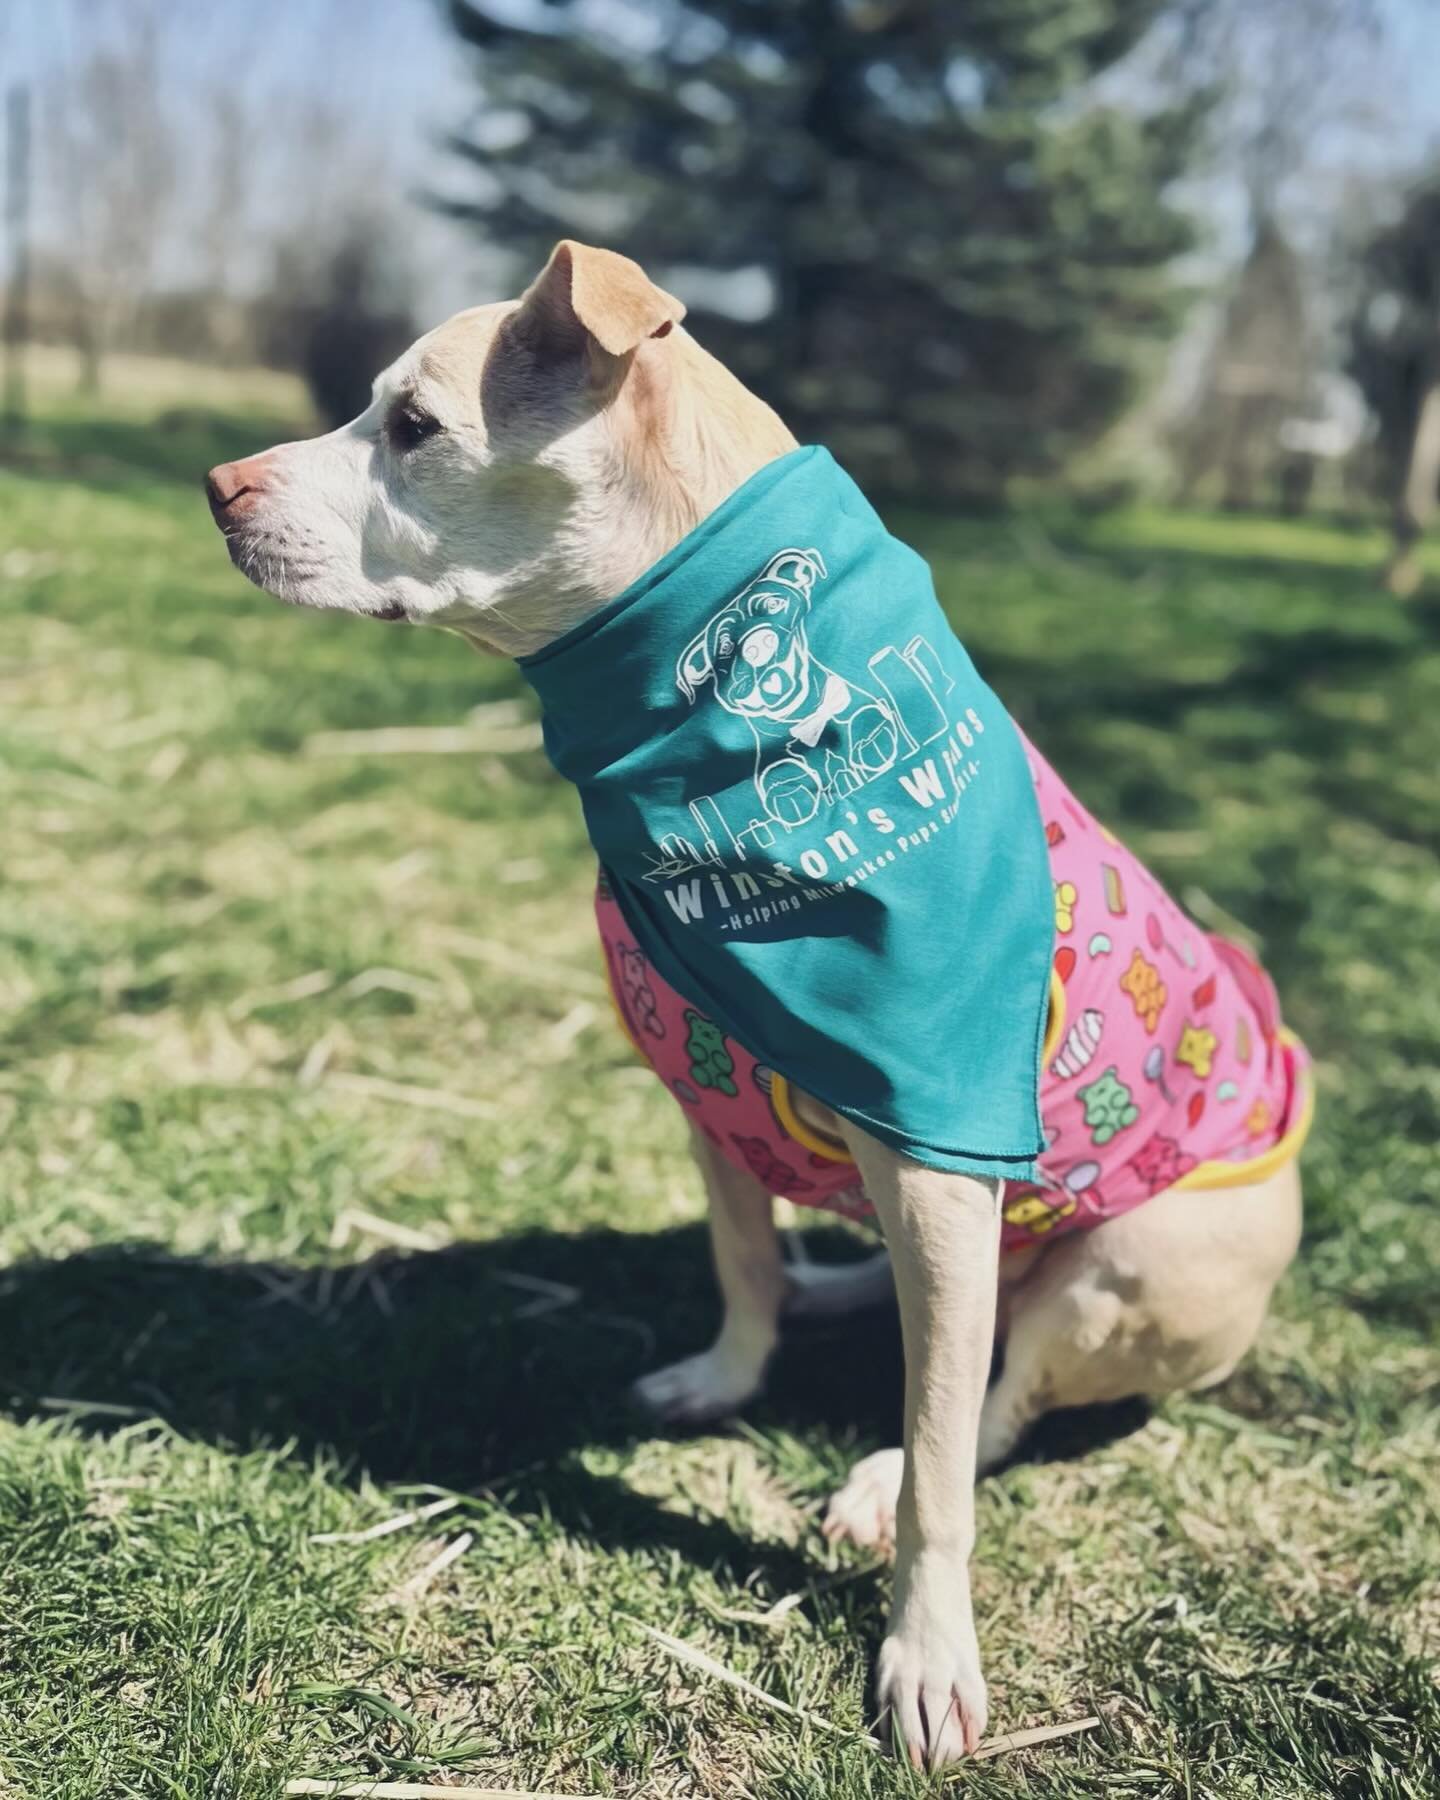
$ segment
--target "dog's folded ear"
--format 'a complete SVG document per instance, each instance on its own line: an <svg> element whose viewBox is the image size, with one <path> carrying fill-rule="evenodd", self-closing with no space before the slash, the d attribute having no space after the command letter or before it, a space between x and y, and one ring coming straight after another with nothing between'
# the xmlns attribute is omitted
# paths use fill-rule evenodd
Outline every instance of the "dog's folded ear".
<svg viewBox="0 0 1440 1800"><path fill-rule="evenodd" d="M611 357L624 357L647 338L664 336L685 316L685 305L650 280L637 263L614 252L566 240L557 244L543 272L524 294L514 322L516 331L537 351L550 347L558 354L574 354L589 339Z"/></svg>
<svg viewBox="0 0 1440 1800"><path fill-rule="evenodd" d="M710 644L711 625L707 624L681 655L677 662L676 684L686 699L693 701L699 689L715 673Z"/></svg>

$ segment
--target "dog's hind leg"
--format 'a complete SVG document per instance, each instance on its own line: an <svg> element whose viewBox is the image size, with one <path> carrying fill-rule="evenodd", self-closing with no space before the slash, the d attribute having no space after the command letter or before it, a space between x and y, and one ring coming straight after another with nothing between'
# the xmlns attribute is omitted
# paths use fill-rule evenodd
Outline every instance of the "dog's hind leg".
<svg viewBox="0 0 1440 1800"><path fill-rule="evenodd" d="M1007 1460L1031 1426L1052 1409L1204 1389L1227 1378L1259 1332L1274 1285L1294 1255L1300 1231L1301 1193L1298 1167L1291 1162L1255 1185L1203 1191L1170 1190L1127 1214L1002 1258L999 1314L1004 1366L986 1395L980 1416L976 1465L984 1471ZM828 1505L825 1534L886 1552L894 1548L904 1458L899 1450L882 1450L859 1462Z"/></svg>
<svg viewBox="0 0 1440 1800"><path fill-rule="evenodd" d="M778 1340L780 1312L788 1283L774 1221L772 1196L757 1179L728 1162L697 1132L692 1132L692 1147L706 1182L713 1258L724 1303L724 1317L718 1336L709 1349L641 1378L635 1385L636 1398L650 1411L668 1422L693 1424L730 1415L757 1393Z"/></svg>
<svg viewBox="0 0 1440 1800"><path fill-rule="evenodd" d="M1073 1232L1045 1249L1010 1295L1003 1370L986 1396L980 1423L977 1465L984 1470L1008 1459L1029 1426L1048 1410L1207 1388L1225 1379L1255 1340L1274 1286L1295 1253L1300 1231L1301 1195L1298 1169L1292 1161L1256 1184L1204 1191L1173 1189L1090 1230Z"/></svg>

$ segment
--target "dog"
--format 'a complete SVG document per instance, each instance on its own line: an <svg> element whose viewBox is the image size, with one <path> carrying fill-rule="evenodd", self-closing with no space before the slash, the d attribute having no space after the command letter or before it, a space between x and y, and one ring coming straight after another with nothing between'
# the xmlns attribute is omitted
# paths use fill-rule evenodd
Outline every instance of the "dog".
<svg viewBox="0 0 1440 1800"><path fill-rule="evenodd" d="M237 568L285 602L384 620L446 626L479 648L517 657L538 651L622 592L760 469L796 446L783 422L683 330L684 307L625 257L565 241L521 299L467 310L424 337L379 377L365 412L338 431L214 468L206 479L210 506ZM922 1166L797 1094L795 1112L848 1150L884 1233L901 1318L906 1366L904 1446L864 1460L829 1504L827 1533L895 1552L894 1603L879 1657L876 1696L894 1742L915 1764L938 1768L975 1749L985 1729L988 1702L969 1595L978 1445L1012 1444L1017 1430L1045 1409L1203 1387L1225 1377L1254 1340L1275 1284L1298 1248L1301 1196L1293 1161L1244 1186L1162 1191L1139 1208L1000 1258L1002 1183ZM729 1414L758 1390L794 1285L782 1260L768 1187L695 1133L725 1314L712 1347L642 1381L641 1396L663 1419L696 1420ZM765 692L766 670L780 675L774 701L793 692L797 725L826 713L814 746L836 731L852 770L884 748L880 702L839 678L851 697L828 710L829 675L804 665L800 625L820 568L794 552L759 585L779 605L752 663L739 650L757 615L741 605L726 638L691 647L678 676L695 691L706 681L756 725L757 759L794 757L813 800L815 767ZM839 1307L875 1285L873 1269L829 1283L817 1303ZM986 1394L996 1332L1004 1345L1003 1373Z"/></svg>
<svg viewBox="0 0 1440 1800"><path fill-rule="evenodd" d="M677 686L690 699L707 680L714 683L720 706L748 721L757 743L755 788L765 817L789 830L812 819L820 809L848 796L893 765L900 745L894 717L883 701L821 664L811 653L805 627L815 582L827 578L823 557L813 549L780 551L752 583L711 620L683 654L677 667Z"/></svg>

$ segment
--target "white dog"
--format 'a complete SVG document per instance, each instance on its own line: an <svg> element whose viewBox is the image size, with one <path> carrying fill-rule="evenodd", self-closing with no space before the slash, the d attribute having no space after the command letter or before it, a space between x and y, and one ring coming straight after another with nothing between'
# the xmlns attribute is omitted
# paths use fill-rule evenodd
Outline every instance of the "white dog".
<svg viewBox="0 0 1440 1800"><path fill-rule="evenodd" d="M795 446L779 419L677 327L685 309L626 258L565 242L522 300L467 311L422 339L379 378L366 412L341 430L214 469L207 482L212 509L237 567L291 603L453 628L482 648L512 655L537 651L629 585L761 467ZM983 1410L1021 1419L1058 1407L1219 1381L1249 1345L1298 1238L1299 1186L1293 1163L1255 1186L1169 1194L1097 1227L1006 1258L1000 1312L1007 1353L1001 1383L985 1397L997 1314L999 1220L996 1184L911 1163L850 1124L822 1115L858 1163L890 1248L906 1351L905 1449L867 1458L832 1502L827 1530L896 1550L895 1600L878 1670L879 1702L912 1760L938 1767L977 1745L986 1724L986 1695L970 1605L973 1487ZM774 1346L787 1284L765 1189L699 1144L726 1315L713 1348L649 1379L642 1389L662 1414L693 1419L728 1412L755 1392ZM849 722L848 760L885 755L885 708L858 690L823 721L826 731ZM698 645L683 677L694 686L714 677L730 703L739 635L729 651ZM779 627L745 666L802 678L784 659ZM798 616L805 583L797 563L782 574Z"/></svg>

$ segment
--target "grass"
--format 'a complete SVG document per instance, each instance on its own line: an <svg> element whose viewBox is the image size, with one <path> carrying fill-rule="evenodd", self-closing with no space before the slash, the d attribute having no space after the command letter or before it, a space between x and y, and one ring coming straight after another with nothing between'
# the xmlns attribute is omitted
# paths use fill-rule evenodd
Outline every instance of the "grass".
<svg viewBox="0 0 1440 1800"><path fill-rule="evenodd" d="M307 755L317 732L445 723L518 694L513 674L443 638L290 614L240 584L211 533L195 472L274 437L294 398L188 381L182 419L163 384L134 384L90 413L52 397L25 453L0 472L0 1253L0 1794L53 1799L276 1796L292 1775L410 1776L621 1795L902 1796L926 1784L850 1739L782 1718L671 1661L633 1622L680 1634L785 1700L860 1732L889 1580L819 1539L816 1509L852 1457L898 1432L900 1353L887 1315L796 1331L748 1424L690 1441L651 1435L622 1399L636 1373L704 1342L715 1320L698 1195L675 1108L629 1057L608 1017L587 915L590 871L576 806L532 750L441 756ZM1251 928L1319 1062L1323 1107L1307 1163L1307 1241L1256 1353L1213 1395L1056 1422L1025 1459L981 1487L976 1597L997 1731L1099 1711L1101 1730L969 1769L955 1781L971 1795L1432 1795L1440 1784L1437 1146L1440 1104L1440 605L1391 603L1371 586L1367 541L1328 527L1140 513L1076 523L900 521L932 556L943 592L986 671L1082 795L1128 835L1203 920ZM366 1543L318 1542L449 1494L450 1512ZM474 1541L422 1594L404 1586L463 1530ZM354 1076L429 1091L429 1105L355 1091ZM752 1619L788 1593L806 1596L774 1626Z"/></svg>

